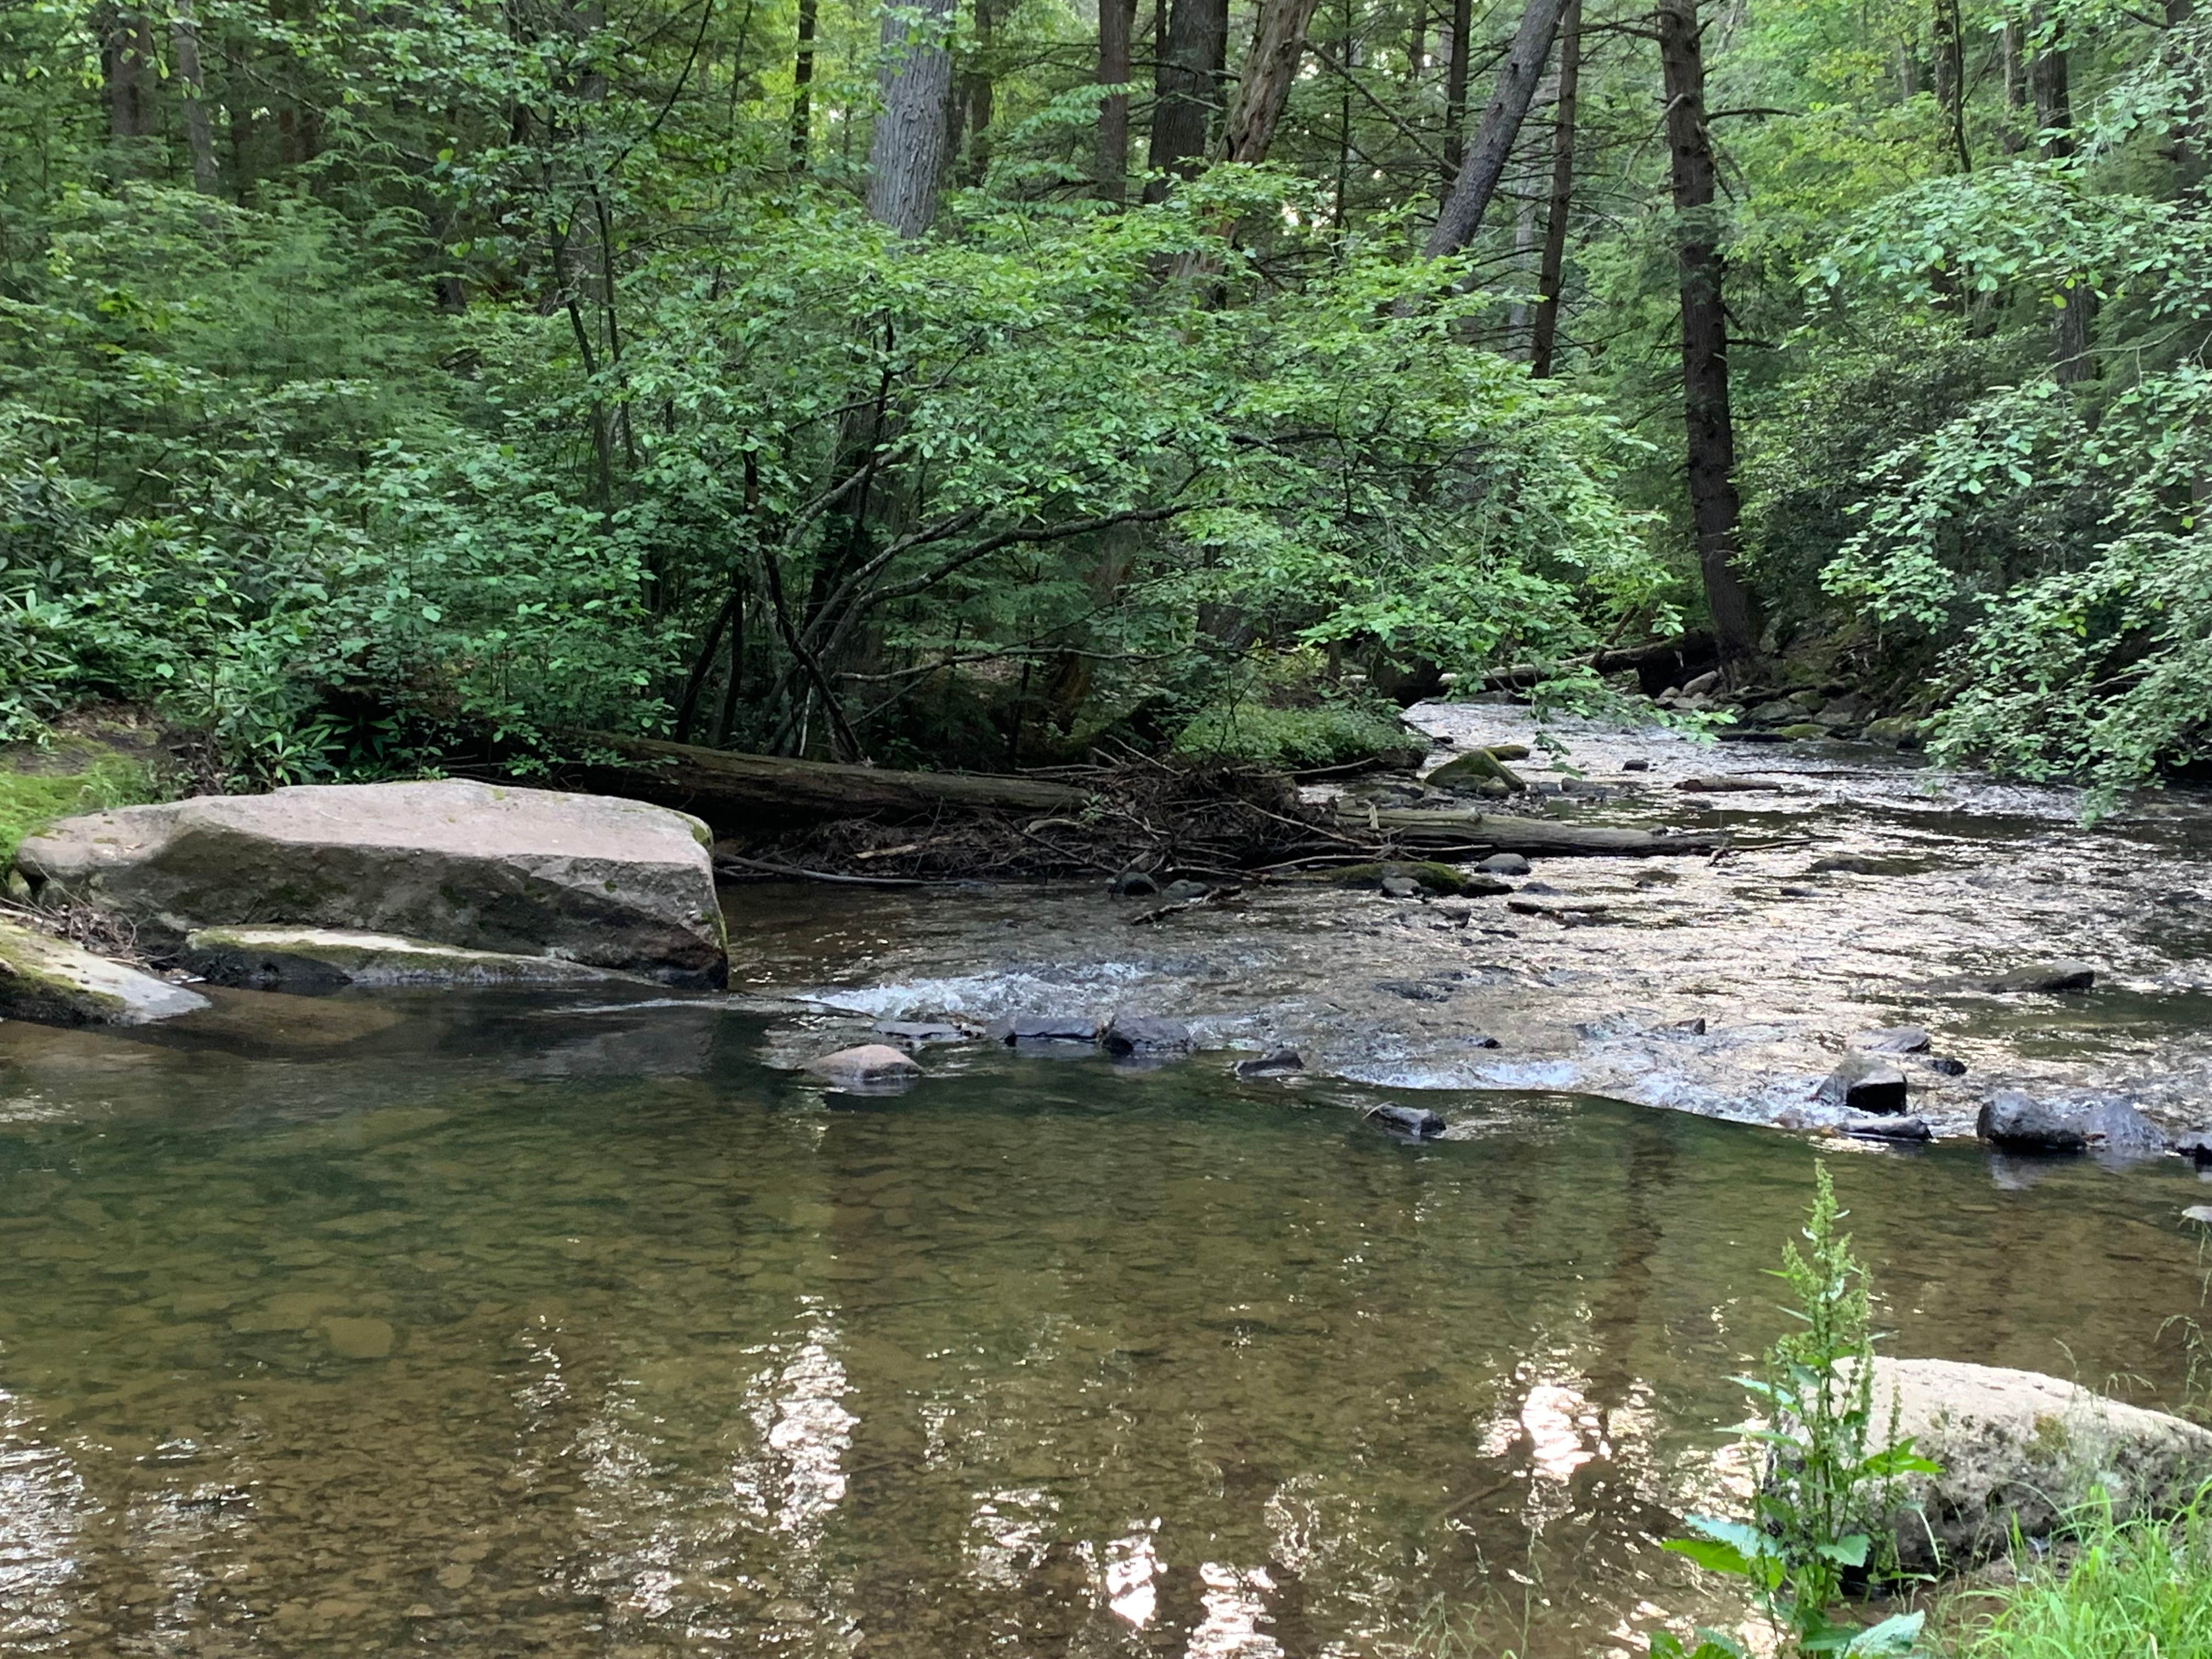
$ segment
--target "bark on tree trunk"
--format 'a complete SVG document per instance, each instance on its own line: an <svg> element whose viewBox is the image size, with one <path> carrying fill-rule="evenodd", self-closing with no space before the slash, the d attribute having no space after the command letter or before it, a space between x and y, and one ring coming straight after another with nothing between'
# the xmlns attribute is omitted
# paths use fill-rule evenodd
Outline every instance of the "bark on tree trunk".
<svg viewBox="0 0 2212 1659"><path fill-rule="evenodd" d="M2059 160L2074 155L2076 147L2072 130L2069 58L2060 38L2048 39L2029 67L2037 125L2043 137L2040 152L2045 160ZM2096 365L2089 352L2095 308L2095 296L2085 282L2067 289L2053 326L2054 374L2060 383L2078 383L2095 377ZM2045 21L2040 7L2033 16L2039 34Z"/></svg>
<svg viewBox="0 0 2212 1659"><path fill-rule="evenodd" d="M1468 66L1472 29L1472 0L1454 0L1450 40L1450 58L1447 67L1445 93L1445 133L1442 155L1445 163L1443 186L1447 198L1463 160Z"/></svg>
<svg viewBox="0 0 2212 1659"><path fill-rule="evenodd" d="M964 124L968 134L962 176L968 184L980 184L988 173L990 159L995 89L990 64L994 19L992 0L973 0L975 58L963 76L956 103L955 127ZM958 151L962 143L956 138L954 149Z"/></svg>
<svg viewBox="0 0 2212 1659"><path fill-rule="evenodd" d="M1939 107L1942 110L1963 173L1973 169L1965 128L1965 78L1963 27L1958 0L1934 0L1933 28L1936 88Z"/></svg>
<svg viewBox="0 0 2212 1659"><path fill-rule="evenodd" d="M1225 60L1228 0L1174 0L1170 12L1168 38L1159 51L1148 161L1152 171L1187 177L1196 172L1207 151L1207 137ZM1148 185L1145 198L1152 202L1164 198L1166 188L1164 180L1156 179Z"/></svg>
<svg viewBox="0 0 2212 1659"><path fill-rule="evenodd" d="M1500 65L1493 94L1425 245L1425 256L1433 258L1464 249L1476 233L1512 151L1521 125L1532 100L1568 0L1528 0L1514 43Z"/></svg>
<svg viewBox="0 0 2212 1659"><path fill-rule="evenodd" d="M1256 163L1265 159L1304 54L1306 34L1319 0L1262 0L1250 49L1224 123L1218 154L1228 161Z"/></svg>
<svg viewBox="0 0 2212 1659"><path fill-rule="evenodd" d="M1558 96L1556 102L1551 185L1531 343L1531 377L1548 378L1553 374L1568 223L1571 209L1575 133L1580 61L1582 0L1571 0L1561 24Z"/></svg>
<svg viewBox="0 0 2212 1659"><path fill-rule="evenodd" d="M2003 95L2006 117L2002 137L2002 146L2007 155L2016 154L2025 141L2021 129L2027 104L2027 79L2021 43L2022 31L2018 21L2008 21L2001 27L1999 49L2002 58Z"/></svg>
<svg viewBox="0 0 2212 1659"><path fill-rule="evenodd" d="M909 240L926 234L934 219L947 154L952 64L946 41L954 0L919 0L915 7L886 8L881 30L885 59L881 77L882 109L876 120L869 153L866 207L871 216Z"/></svg>
<svg viewBox="0 0 2212 1659"><path fill-rule="evenodd" d="M1097 137L1096 191L1101 199L1117 204L1126 201L1128 158L1129 96L1124 92L1108 95L1101 102ZM1103 86L1126 86L1130 79L1132 44L1137 0L1099 0L1097 83Z"/></svg>
<svg viewBox="0 0 2212 1659"><path fill-rule="evenodd" d="M1687 481L1697 549L1719 655L1725 670L1754 655L1756 639L1751 599L1735 567L1740 503L1733 473L1734 459L1722 258L1712 210L1716 195L1715 166L1705 110L1701 40L1696 0L1662 0L1656 13L1677 232Z"/></svg>
<svg viewBox="0 0 2212 1659"><path fill-rule="evenodd" d="M173 40L179 79L184 93L184 126L195 187L202 194L215 195L219 190L219 177L196 20L190 0L174 0Z"/></svg>
<svg viewBox="0 0 2212 1659"><path fill-rule="evenodd" d="M2194 69L2195 58L2184 59L2192 66L2187 72L2185 111L2173 135L2171 155L2175 169L2178 192L2186 198L2200 195L2205 177L2205 159L2203 139L2203 83ZM2193 0L2167 0L2163 10L2167 31L2179 29L2194 17Z"/></svg>
<svg viewBox="0 0 2212 1659"><path fill-rule="evenodd" d="M814 75L818 0L799 0L797 16L797 39L794 62L794 88L790 133L791 168L796 172L805 171L810 155L811 88Z"/></svg>
<svg viewBox="0 0 2212 1659"><path fill-rule="evenodd" d="M141 13L117 10L108 15L103 54L107 85L111 137L125 140L149 137L154 131L151 76L155 48L148 19Z"/></svg>

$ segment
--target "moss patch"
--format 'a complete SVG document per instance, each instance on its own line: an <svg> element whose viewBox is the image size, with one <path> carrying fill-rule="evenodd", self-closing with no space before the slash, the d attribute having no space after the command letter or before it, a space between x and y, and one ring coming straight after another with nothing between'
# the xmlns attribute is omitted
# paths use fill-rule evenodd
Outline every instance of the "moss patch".
<svg viewBox="0 0 2212 1659"><path fill-rule="evenodd" d="M1412 767L1427 754L1429 745L1390 714L1360 704L1326 703L1313 708L1274 708L1246 702L1228 708L1207 711L1186 726L1174 745L1182 754L1231 758L1280 770L1316 770L1367 762Z"/></svg>
<svg viewBox="0 0 2212 1659"><path fill-rule="evenodd" d="M1471 878L1451 865L1431 861L1359 864L1308 873L1299 878L1330 886L1377 889L1385 875L1409 876L1430 893L1455 896L1469 890Z"/></svg>
<svg viewBox="0 0 2212 1659"><path fill-rule="evenodd" d="M11 745L0 751L0 866L9 863L21 840L56 819L163 798L146 763L91 738L61 738L49 746Z"/></svg>

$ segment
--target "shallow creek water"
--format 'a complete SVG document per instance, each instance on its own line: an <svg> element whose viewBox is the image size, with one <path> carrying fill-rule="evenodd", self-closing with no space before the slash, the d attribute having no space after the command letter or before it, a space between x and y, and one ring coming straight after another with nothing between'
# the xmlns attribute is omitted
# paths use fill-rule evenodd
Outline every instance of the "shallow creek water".
<svg viewBox="0 0 2212 1659"><path fill-rule="evenodd" d="M2054 798L1929 780L1841 754L1751 818L1794 839L1773 852L1664 862L1678 878L1655 898L1619 868L1540 864L1559 889L1613 894L1624 917L1583 927L1332 892L1277 895L1142 928L1097 891L732 890L738 988L730 998L410 994L307 1000L226 992L210 1016L126 1035L0 1028L0 1652L79 1656L1389 1656L1439 1606L1520 1659L1639 1653L1651 1622L1735 1613L1656 1544L1714 1491L1741 1395L1726 1381L1780 1326L1764 1272L1802 1213L1814 1151L1802 1138L1735 1123L1859 1024L1910 1012L1985 1074L2145 1079L2142 1097L2186 1115L2202 1053L2203 913L2160 896L2204 879L2202 822L2180 801L2085 836ZM1899 1352L2033 1367L2176 1402L2186 1366L2170 1316L2201 1311L2200 1261L2177 1212L2208 1192L2181 1164L2018 1163L1960 1144L1902 1154L1838 1145L1831 1158ZM1218 1043L1303 1042L1314 1075L1238 1082L1218 1052L1153 1070L971 1046L929 1050L925 1079L891 1099L825 1093L787 1068L889 1014L1081 1007L1184 1012ZM2113 982L2084 1000L1908 995L1923 975L2062 951L2098 960ZM1352 1109L1422 1083L1492 1085L1420 1092L1453 1126L1425 1146L1376 1133ZM1661 756L1643 799L1585 807L1592 816L1686 817L1659 769L1749 769L1709 750ZM1896 875L1807 878L1806 860L1839 848L1896 860ZM1701 1109L1703 1116L1559 1091L1601 1075ZM1375 979L1435 983L1443 999L1408 999ZM1659 1030L1687 1013L1710 1017L1706 1039ZM1577 741L1594 777L1614 735Z"/></svg>

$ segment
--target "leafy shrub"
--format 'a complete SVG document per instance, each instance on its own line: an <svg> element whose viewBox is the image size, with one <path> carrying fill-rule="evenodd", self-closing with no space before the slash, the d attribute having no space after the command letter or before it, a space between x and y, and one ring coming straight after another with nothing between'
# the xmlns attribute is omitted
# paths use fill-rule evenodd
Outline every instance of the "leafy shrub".
<svg viewBox="0 0 2212 1659"><path fill-rule="evenodd" d="M1336 702L1300 709L1244 703L1206 712L1186 726L1175 744L1179 752L1233 759L1284 771L1315 770L1370 761L1412 762L1427 752L1428 744L1411 735L1393 711L1362 702Z"/></svg>

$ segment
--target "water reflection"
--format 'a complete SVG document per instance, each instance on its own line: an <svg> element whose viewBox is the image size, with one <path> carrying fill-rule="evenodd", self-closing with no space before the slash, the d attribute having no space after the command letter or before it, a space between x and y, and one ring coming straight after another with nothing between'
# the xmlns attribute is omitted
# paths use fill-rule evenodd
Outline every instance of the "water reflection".
<svg viewBox="0 0 2212 1659"><path fill-rule="evenodd" d="M1455 1138L1413 1147L1366 1132L1326 1092L1238 1085L1197 1066L1131 1077L1100 1065L960 1056L894 1107L836 1104L750 1059L758 1026L690 1006L580 1012L456 998L407 1007L367 1051L143 1048L87 1102L81 1048L0 1030L8 1085L46 1104L0 1127L0 1244L19 1267L0 1313L0 1642L11 1654L235 1656L420 1649L456 1655L1081 1656L1085 1659L1388 1654L1437 1598L1474 1616L1489 1645L1542 1656L1637 1651L1652 1617L1716 1612L1653 1545L1713 1480L1711 1453L1741 1407L1725 1379L1776 1325L1761 1274L1806 1197L1808 1149L1720 1124L1552 1097L1443 1099ZM2158 1325L2196 1298L2193 1249L2167 1219L2197 1189L2177 1172L2052 1166L2031 1190L1995 1188L1978 1157L1938 1152L1914 1161L1845 1159L1838 1176L1909 1351L2179 1382ZM527 1062L539 1048L573 1057L583 1027L644 1053L665 1016L673 1071Z"/></svg>

